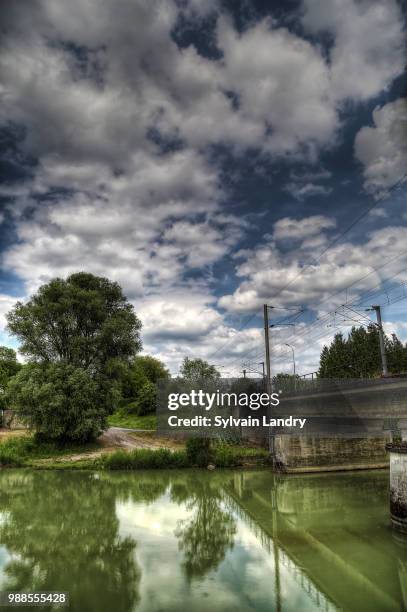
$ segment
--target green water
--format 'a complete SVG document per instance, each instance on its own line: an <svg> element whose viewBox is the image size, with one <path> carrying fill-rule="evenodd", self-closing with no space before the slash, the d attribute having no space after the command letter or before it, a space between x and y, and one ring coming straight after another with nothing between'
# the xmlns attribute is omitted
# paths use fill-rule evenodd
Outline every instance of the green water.
<svg viewBox="0 0 407 612"><path fill-rule="evenodd" d="M405 610L407 605L407 541L395 537L389 526L388 501L388 473L374 472L276 477L268 471L205 471L105 473L4 470L0 473L0 590L35 591L67 591L71 594L68 609L80 612L163 611L270 611L334 610L369 611Z"/></svg>

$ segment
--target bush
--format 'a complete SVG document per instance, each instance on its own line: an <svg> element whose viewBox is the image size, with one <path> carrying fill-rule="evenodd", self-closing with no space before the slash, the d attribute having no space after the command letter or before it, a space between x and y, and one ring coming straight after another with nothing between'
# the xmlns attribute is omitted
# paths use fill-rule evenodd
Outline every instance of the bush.
<svg viewBox="0 0 407 612"><path fill-rule="evenodd" d="M160 449L156 450L148 449L138 449L130 452L120 451L114 452L103 457L103 464L106 469L115 470L149 469L174 468L188 467L188 460L185 451L178 451L172 452L167 449Z"/></svg>
<svg viewBox="0 0 407 612"><path fill-rule="evenodd" d="M187 440L186 447L186 453L189 461L191 465L196 465L199 467L205 467L211 462L213 458L213 454L211 448L211 442L210 438L191 438Z"/></svg>
<svg viewBox="0 0 407 612"><path fill-rule="evenodd" d="M83 369L70 365L59 363L45 366L32 364L23 368L9 383L8 394L11 406L16 409L20 418L39 434L48 439L59 441L67 441L86 442L98 436L107 426L107 412L102 395L101 389L95 380Z"/></svg>
<svg viewBox="0 0 407 612"><path fill-rule="evenodd" d="M138 393L137 400L138 405L136 414L139 416L144 416L147 414L155 412L157 404L157 391L155 386L152 382L147 381L141 388Z"/></svg>
<svg viewBox="0 0 407 612"><path fill-rule="evenodd" d="M267 466L272 461L272 457L268 451L262 448L254 448L237 445L223 441L219 441L214 444L213 448L214 462L217 467L235 467L242 466L245 462L254 460L257 464L261 463Z"/></svg>
<svg viewBox="0 0 407 612"><path fill-rule="evenodd" d="M19 454L18 450L12 447L9 447L4 444L0 444L0 467L18 467L24 465L24 460Z"/></svg>
<svg viewBox="0 0 407 612"><path fill-rule="evenodd" d="M241 458L235 448L225 443L221 443L216 445L214 449L214 463L219 467L232 467L237 466L241 464Z"/></svg>
<svg viewBox="0 0 407 612"><path fill-rule="evenodd" d="M127 398L123 398L118 402L119 408L123 413L139 416L143 416L155 413L157 404L157 390L154 384L145 379L140 387L136 396L132 396Z"/></svg>

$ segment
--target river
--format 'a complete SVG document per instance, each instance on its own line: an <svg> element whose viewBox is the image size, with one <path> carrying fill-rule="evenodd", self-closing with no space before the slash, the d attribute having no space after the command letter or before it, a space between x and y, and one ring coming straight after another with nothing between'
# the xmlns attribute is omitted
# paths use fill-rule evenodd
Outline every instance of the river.
<svg viewBox="0 0 407 612"><path fill-rule="evenodd" d="M4 470L0 473L0 591L69 591L69 605L59 609L80 612L122 612L136 610L141 612L194 611L298 611L331 610L370 611L405 610L407 606L407 539L395 536L389 525L388 496L388 472L382 471L292 476L273 475L270 471L218 471L80 472Z"/></svg>

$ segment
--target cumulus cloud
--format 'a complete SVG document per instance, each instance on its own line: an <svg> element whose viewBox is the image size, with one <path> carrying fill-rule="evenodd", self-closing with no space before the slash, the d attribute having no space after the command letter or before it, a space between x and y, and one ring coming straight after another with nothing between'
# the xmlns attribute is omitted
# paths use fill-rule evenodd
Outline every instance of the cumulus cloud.
<svg viewBox="0 0 407 612"><path fill-rule="evenodd" d="M364 291L380 286L381 281L401 271L397 278L402 281L407 278L406 272L407 256L400 247L407 239L407 227L387 227L371 232L363 244L353 244L347 241L333 246L320 257L314 258L308 252L309 240L305 239L296 249L287 252L281 251L272 236L270 241L252 250L247 250L240 253L243 260L236 268L236 274L243 279L233 294L222 296L219 301L220 306L231 312L252 312L260 309L263 303L271 303L277 306L304 306L313 307L325 301L325 308L330 308L348 299L355 299ZM283 236L289 235L296 237L296 225L289 220L284 223L282 228ZM303 236L313 226L312 222L302 221ZM390 260L390 264L382 267L386 260Z"/></svg>
<svg viewBox="0 0 407 612"><path fill-rule="evenodd" d="M200 291L193 287L185 287L176 291L169 292L165 297L160 293L134 303L143 323L144 350L158 355L170 366L172 373L177 373L184 356L201 357L217 364L217 354L221 353L221 360L224 368L220 370L222 374L235 376L241 371L241 359L249 353L262 352L262 333L258 326L240 330L233 325L226 324L223 317L216 308L215 299L208 292Z"/></svg>
<svg viewBox="0 0 407 612"><path fill-rule="evenodd" d="M302 23L308 31L315 34L325 30L333 35L333 43L329 53L332 89L332 93L338 101L346 99L365 100L376 95L388 86L394 78L401 74L404 68L405 34L403 30L403 20L399 3L395 0L333 0L303 0L303 11Z"/></svg>
<svg viewBox="0 0 407 612"><path fill-rule="evenodd" d="M214 222L194 223L183 221L178 221L169 227L164 233L163 238L165 243L176 245L184 257L187 265L192 268L200 268L219 260L226 255L242 236L242 229L240 221L230 216L227 220L219 216L214 218L217 224L216 228Z"/></svg>
<svg viewBox="0 0 407 612"><path fill-rule="evenodd" d="M394 333L403 343L407 343L407 321L395 321L384 321L383 326L386 334L390 335Z"/></svg>
<svg viewBox="0 0 407 612"><path fill-rule="evenodd" d="M8 313L17 301L23 298L14 297L4 294L0 294L0 333L4 331L7 323L5 315Z"/></svg>
<svg viewBox="0 0 407 612"><path fill-rule="evenodd" d="M230 363L259 342L259 330L251 327L240 332L221 317L206 282L191 279L198 269L202 271L235 252L250 224L224 209L228 194L221 186L220 169L214 166L212 145L227 145L236 155L255 149L270 160L291 157L301 161L316 161L321 150L334 146L341 126L340 106L343 99L366 100L386 87L402 70L401 18L396 3L345 1L343 15L338 2L304 1L303 25L310 31L330 30L334 39L328 60L320 46L268 19L252 22L238 31L216 2L161 0L148 3L137 0L73 0L69 3L50 0L3 2L0 8L3 30L0 64L2 106L0 122L18 130L20 151L30 159L28 177L3 188L2 194L9 199L18 241L3 254L2 266L25 281L28 294L54 275L64 276L81 268L118 280L143 313L147 343L162 352L174 363L188 350L208 356L230 338L235 339L226 353ZM237 312L255 309L264 297L295 277L302 265L299 256L319 244L334 222L320 215L299 221L282 219L269 242L239 255L245 259L235 271L242 281L235 293L220 300L221 305ZM398 168L396 133L388 128L392 112L383 109L376 116L373 134L359 133L355 151L365 168L367 182L392 174L391 162L379 173L374 151L381 132L392 133L387 155ZM218 13L213 39L219 54L209 59L192 46L179 47L173 34L181 18L198 20ZM355 254L354 271L326 258L317 281L304 274L303 284L292 283L298 290L295 301L320 297L329 288L367 268L365 262ZM330 187L319 183L330 176L325 170L305 171L293 176L287 188L300 202L313 195L328 195ZM280 253L277 242L286 238L302 242L296 258ZM283 294L284 301L294 301L294 291Z"/></svg>
<svg viewBox="0 0 407 612"><path fill-rule="evenodd" d="M190 146L201 146L224 141L238 147L257 147L276 154L315 154L318 149L333 142L339 123L336 100L345 98L364 99L376 94L401 72L403 62L401 17L396 2L358 3L346 0L345 10L340 2L305 1L304 25L315 32L328 27L336 38L329 65L319 47L267 19L250 25L239 34L226 16L218 17L216 43L223 56L217 60L201 56L193 46L180 49L170 35L181 13L197 14L199 4L189 2L182 6L170 0L150 3L124 1L118 11L114 2L74 1L67 5L49 0L35 2L3 5L5 35L0 64L0 74L4 85L3 116L28 127L25 148L33 154L56 154L75 162L88 159L108 163L119 170L127 167L129 152L149 146L145 136L149 128L154 127L167 139L180 138Z"/></svg>
<svg viewBox="0 0 407 612"><path fill-rule="evenodd" d="M331 99L328 67L317 48L283 28L275 28L272 22L265 20L239 34L234 30L229 21L222 19L218 25L218 43L224 54L223 64L225 85L237 93L240 113L243 118L249 118L255 125L259 123L263 125L264 148L274 153L299 152L304 147L320 146L326 144L333 136L338 125L338 119Z"/></svg>
<svg viewBox="0 0 407 612"><path fill-rule="evenodd" d="M295 198L300 201L304 200L310 197L319 196L324 196L328 195L332 192L332 188L312 183L308 183L302 184L290 182L285 186L285 190L289 192Z"/></svg>
<svg viewBox="0 0 407 612"><path fill-rule="evenodd" d="M319 234L325 230L335 227L336 223L334 219L323 215L314 215L309 217L305 217L299 220L294 219L287 217L281 219L274 224L273 237L275 240L290 239L298 240L312 237Z"/></svg>
<svg viewBox="0 0 407 612"><path fill-rule="evenodd" d="M367 126L360 129L355 138L355 157L364 165L365 188L369 191L380 195L385 189L398 181L405 174L407 166L407 98L402 98L381 107L376 107L373 113L373 127Z"/></svg>
<svg viewBox="0 0 407 612"><path fill-rule="evenodd" d="M34 182L30 184L31 193L35 195L46 193L51 186L55 194L33 210L28 218L19 211L16 227L19 241L4 254L3 265L26 281L29 291L55 275L65 275L78 269L87 269L95 273L107 275L122 283L131 295L141 294L149 285L176 283L190 267L212 263L225 254L234 242L221 243L215 220L212 225L207 221L205 226L212 229L201 238L198 233L190 234L188 249L185 244L185 236L173 235L171 240L164 239L170 221L193 219L198 215L209 217L216 216L219 194L217 173L192 151L182 151L155 158L141 153L135 154L129 174L116 174L107 166L89 163L85 165L68 164L48 157L41 163ZM68 186L74 191L68 195L61 191ZM26 206L33 205L29 198ZM231 236L238 237L235 229ZM191 227L200 227L190 222ZM206 250L201 250L204 242Z"/></svg>

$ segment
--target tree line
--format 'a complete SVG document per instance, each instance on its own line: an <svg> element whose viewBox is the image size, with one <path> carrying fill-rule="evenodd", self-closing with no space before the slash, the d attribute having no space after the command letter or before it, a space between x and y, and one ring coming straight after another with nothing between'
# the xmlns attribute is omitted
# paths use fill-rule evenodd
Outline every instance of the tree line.
<svg viewBox="0 0 407 612"><path fill-rule="evenodd" d="M380 376L382 368L380 352L379 330L376 325L372 324L367 327L361 326L352 328L347 338L341 333L336 334L331 344L323 347L320 357L320 364L318 374L320 378L371 378ZM394 333L389 336L385 336L385 347L389 372L393 374L407 373L407 345L402 343Z"/></svg>

